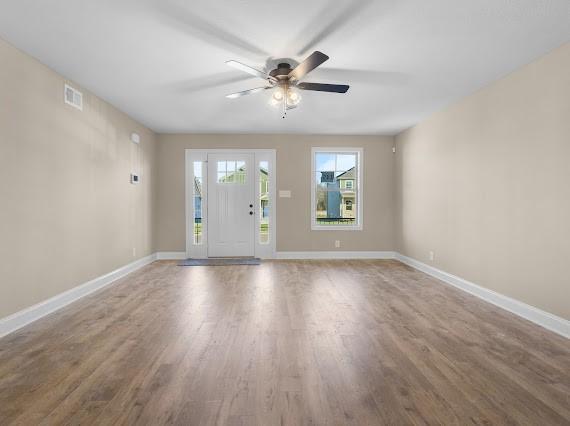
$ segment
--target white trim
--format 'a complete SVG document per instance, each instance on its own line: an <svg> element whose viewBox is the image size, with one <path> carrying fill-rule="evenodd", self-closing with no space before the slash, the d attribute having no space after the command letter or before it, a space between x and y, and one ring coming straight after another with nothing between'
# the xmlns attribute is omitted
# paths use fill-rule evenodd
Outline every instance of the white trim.
<svg viewBox="0 0 570 426"><path fill-rule="evenodd" d="M464 279L433 267L409 257L396 253L396 259L403 263L440 280L492 304L528 320L547 329L567 338L570 338L570 321L564 319L537 308L475 284Z"/></svg>
<svg viewBox="0 0 570 426"><path fill-rule="evenodd" d="M157 252L156 255L156 260L180 260L187 259L188 257L184 251L179 251L181 252Z"/></svg>
<svg viewBox="0 0 570 426"><path fill-rule="evenodd" d="M300 260L307 259L393 259L396 257L396 253L392 251L294 251L282 251L276 253L276 259L296 259Z"/></svg>
<svg viewBox="0 0 570 426"><path fill-rule="evenodd" d="M362 231L363 227L363 178L363 165L364 161L363 152L363 148L349 147L312 147L311 152L311 230L316 231ZM357 153L357 182L356 195L357 217L357 221L356 225L318 225L316 222L316 200L315 196L316 180L316 153L320 152L329 153Z"/></svg>
<svg viewBox="0 0 570 426"><path fill-rule="evenodd" d="M151 263L156 260L156 254L152 254L80 285L75 287L39 303L24 309L0 320L0 338L19 329L84 297L109 285L119 279Z"/></svg>

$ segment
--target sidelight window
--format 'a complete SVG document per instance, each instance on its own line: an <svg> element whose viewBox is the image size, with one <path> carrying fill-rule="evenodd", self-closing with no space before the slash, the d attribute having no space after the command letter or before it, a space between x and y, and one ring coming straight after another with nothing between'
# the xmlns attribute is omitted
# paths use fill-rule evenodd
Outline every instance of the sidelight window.
<svg viewBox="0 0 570 426"><path fill-rule="evenodd" d="M201 245L203 241L202 223L203 225L202 216L203 185L203 161L195 161L193 164L193 173L194 177L193 188L193 200L194 206L193 210L194 214L193 223L193 241L194 245Z"/></svg>

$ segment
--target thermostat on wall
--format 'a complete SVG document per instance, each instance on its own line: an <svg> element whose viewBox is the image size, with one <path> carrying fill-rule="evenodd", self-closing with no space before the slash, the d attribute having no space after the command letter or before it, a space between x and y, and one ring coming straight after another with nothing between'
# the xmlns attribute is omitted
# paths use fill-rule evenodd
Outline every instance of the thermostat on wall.
<svg viewBox="0 0 570 426"><path fill-rule="evenodd" d="M132 133L131 136L131 141L136 144L139 144L140 142L140 136L136 133Z"/></svg>
<svg viewBox="0 0 570 426"><path fill-rule="evenodd" d="M131 185L132 184L138 184L139 182L139 175L137 174L131 173L130 178Z"/></svg>

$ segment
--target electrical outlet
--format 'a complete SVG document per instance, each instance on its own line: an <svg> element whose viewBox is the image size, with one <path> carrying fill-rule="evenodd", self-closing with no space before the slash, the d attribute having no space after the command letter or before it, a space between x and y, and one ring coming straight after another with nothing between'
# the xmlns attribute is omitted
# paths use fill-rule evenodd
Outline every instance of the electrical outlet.
<svg viewBox="0 0 570 426"><path fill-rule="evenodd" d="M339 240L335 240L335 248L340 248L341 246L341 241Z"/></svg>
<svg viewBox="0 0 570 426"><path fill-rule="evenodd" d="M136 257L136 249L137 248L133 247L132 252L132 256L135 257Z"/></svg>
<svg viewBox="0 0 570 426"><path fill-rule="evenodd" d="M430 261L434 261L435 256L434 251L429 251L429 259Z"/></svg>

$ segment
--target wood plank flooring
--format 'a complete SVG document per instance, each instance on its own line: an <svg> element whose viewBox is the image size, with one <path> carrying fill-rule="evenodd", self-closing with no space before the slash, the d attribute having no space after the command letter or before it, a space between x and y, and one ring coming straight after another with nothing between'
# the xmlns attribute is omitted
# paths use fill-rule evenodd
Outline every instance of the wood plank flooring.
<svg viewBox="0 0 570 426"><path fill-rule="evenodd" d="M258 266L180 267L169 261L155 262L108 288L0 340L0 425L174 424L187 425L332 425L479 424L570 425L570 341L439 282L396 261L271 261Z"/></svg>

